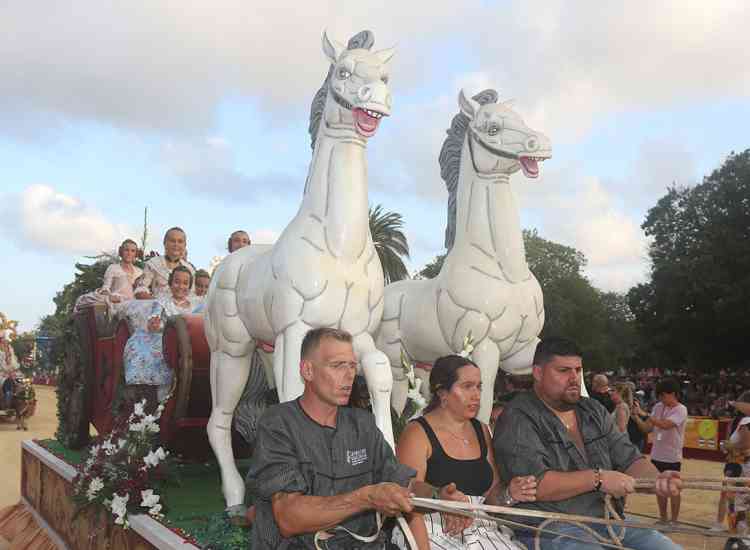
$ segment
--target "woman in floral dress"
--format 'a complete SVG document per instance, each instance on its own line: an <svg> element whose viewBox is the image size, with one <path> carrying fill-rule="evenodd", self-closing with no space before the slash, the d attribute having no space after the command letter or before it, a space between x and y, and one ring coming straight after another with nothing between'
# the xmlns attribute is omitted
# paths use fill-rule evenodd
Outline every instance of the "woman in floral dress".
<svg viewBox="0 0 750 550"><path fill-rule="evenodd" d="M135 300L128 303L125 309L125 313L131 333L124 350L125 381L129 385L144 385L157 386L157 399L162 402L168 395L172 385L173 373L164 360L162 349L162 338L164 323L169 316L192 313L195 308L190 296L193 279L193 273L184 266L178 266L169 274L168 287L171 292L156 300Z"/></svg>

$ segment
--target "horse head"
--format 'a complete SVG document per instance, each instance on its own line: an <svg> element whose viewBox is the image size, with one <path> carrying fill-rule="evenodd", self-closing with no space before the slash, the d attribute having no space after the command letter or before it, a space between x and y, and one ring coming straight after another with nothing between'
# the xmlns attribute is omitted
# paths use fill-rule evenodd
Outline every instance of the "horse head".
<svg viewBox="0 0 750 550"><path fill-rule="evenodd" d="M497 103L495 94L495 101L481 102L469 97L461 89L458 100L461 111L469 120L467 135L471 158L476 172L483 175L512 174L521 169L527 178L536 178L539 174L538 162L551 158L551 143L547 136L528 127L520 116L510 106L509 102Z"/></svg>
<svg viewBox="0 0 750 550"><path fill-rule="evenodd" d="M324 113L325 129L338 137L348 137L369 138L375 134L382 117L390 115L392 101L388 83L389 76L387 66L396 51L392 48L373 52L366 48L349 48L331 39L324 32L322 40L323 51L332 64L328 82L328 98Z"/></svg>

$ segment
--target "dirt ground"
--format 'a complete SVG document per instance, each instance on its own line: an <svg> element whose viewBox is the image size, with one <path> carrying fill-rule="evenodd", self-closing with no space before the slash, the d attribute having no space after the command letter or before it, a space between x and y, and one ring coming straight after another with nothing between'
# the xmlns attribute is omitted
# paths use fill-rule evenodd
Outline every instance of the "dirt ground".
<svg viewBox="0 0 750 550"><path fill-rule="evenodd" d="M18 502L20 495L20 442L26 439L40 439L53 437L57 425L56 410L56 397L54 388L46 386L36 386L36 390L38 402L36 415L29 420L29 432L17 431L14 423L0 420L0 462L3 466L4 475L0 477L0 508ZM680 520L705 526L711 525L715 517L718 500L718 493L698 491L686 491L683 495ZM683 471L686 476L721 476L723 465L715 462L686 460L683 466ZM655 497L647 495L634 495L628 499L627 511L656 517L658 515ZM721 550L725 543L716 539L709 543L694 537L690 538L675 536L675 540L683 545L686 550Z"/></svg>

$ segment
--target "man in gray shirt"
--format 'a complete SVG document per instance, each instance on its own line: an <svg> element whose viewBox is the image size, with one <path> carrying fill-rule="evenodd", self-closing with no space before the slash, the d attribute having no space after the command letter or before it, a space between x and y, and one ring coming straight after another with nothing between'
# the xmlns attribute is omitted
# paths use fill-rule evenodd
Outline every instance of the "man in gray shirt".
<svg viewBox="0 0 750 550"><path fill-rule="evenodd" d="M256 518L253 526L251 548L255 550L315 549L316 536L321 549L383 549L385 540L380 528L380 517L412 512L410 493L417 496L466 501L466 497L451 484L440 489L414 479L415 471L399 463L368 411L347 407L357 367L350 334L336 329L323 328L309 331L302 342L300 372L305 384L304 394L298 400L271 407L260 419L256 450L251 463L250 491L256 498ZM467 520L454 516L446 516L452 527L461 531Z"/></svg>
<svg viewBox="0 0 750 550"><path fill-rule="evenodd" d="M630 442L626 434L614 429L612 418L597 401L581 397L582 352L574 343L563 339L546 339L537 346L533 367L534 386L532 391L518 395L506 408L494 433L493 442L497 464L502 478L507 481L516 476L536 476L538 483L536 502L517 504L523 508L604 518L604 496L622 497L635 491L634 478L655 478L657 495L678 495L682 487L678 472L659 472ZM576 537L592 542L586 543L552 534L542 535L542 550L563 550L574 549L599 550L603 548L589 533L577 526L557 523L548 527L557 533ZM675 550L681 548L655 530L627 528L622 545L637 550ZM516 535L531 549L535 532L517 530ZM589 526L607 538L605 526ZM528 519L527 524L536 525L540 522Z"/></svg>

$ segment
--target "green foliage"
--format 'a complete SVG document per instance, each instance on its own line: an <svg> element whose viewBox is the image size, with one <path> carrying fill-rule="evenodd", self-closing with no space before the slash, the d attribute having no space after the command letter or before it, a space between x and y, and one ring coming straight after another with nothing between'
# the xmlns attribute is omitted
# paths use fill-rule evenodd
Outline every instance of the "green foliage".
<svg viewBox="0 0 750 550"><path fill-rule="evenodd" d="M660 366L671 367L687 366L691 368L710 370L721 365L735 365L747 361L744 343L750 330L750 320L747 315L750 298L750 149L738 154L731 154L726 161L700 184L692 187L669 187L666 193L648 213L642 227L652 240L649 251L652 266L650 282L635 286L628 294L629 304L636 317L639 331L649 342L648 355Z"/></svg>
<svg viewBox="0 0 750 550"><path fill-rule="evenodd" d="M386 284L394 281L401 280L408 277L408 272L402 258L409 258L409 246L405 235L402 230L403 226L403 220L400 213L384 211L381 204L369 209L369 224L374 246L378 254L383 270Z"/></svg>
<svg viewBox="0 0 750 550"><path fill-rule="evenodd" d="M35 332L25 332L18 335L18 337L11 341L11 345L16 356L23 368L25 360L33 350L36 336Z"/></svg>

